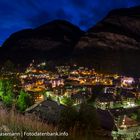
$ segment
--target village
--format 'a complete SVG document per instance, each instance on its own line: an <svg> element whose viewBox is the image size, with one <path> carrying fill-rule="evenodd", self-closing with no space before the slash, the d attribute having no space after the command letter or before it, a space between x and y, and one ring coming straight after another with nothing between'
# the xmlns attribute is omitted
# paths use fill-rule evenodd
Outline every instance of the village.
<svg viewBox="0 0 140 140"><path fill-rule="evenodd" d="M79 107L79 105L85 102L89 102L90 100L90 105L96 108L97 113L98 112L102 127L106 130L105 136L110 132L114 139L126 137L128 140L132 138L139 138L140 131L135 131L139 129L140 97L140 79L116 74L104 74L96 72L94 68L80 67L75 64L71 66L67 65L63 66L56 66L55 70L51 71L46 69L46 61L39 64L35 64L34 61L26 69L25 73L20 73L19 78L21 82L22 88L30 94L34 94L34 105L26 109L26 113L31 113L35 112L37 114L43 112L41 115L42 118L46 118L51 122L57 122L60 115L61 110L62 110L66 107L70 101L73 106Z"/></svg>

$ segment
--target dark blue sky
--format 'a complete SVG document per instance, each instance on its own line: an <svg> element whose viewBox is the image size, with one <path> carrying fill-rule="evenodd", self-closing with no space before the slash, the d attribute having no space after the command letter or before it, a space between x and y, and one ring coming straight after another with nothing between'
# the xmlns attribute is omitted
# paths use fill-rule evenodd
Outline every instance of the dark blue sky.
<svg viewBox="0 0 140 140"><path fill-rule="evenodd" d="M64 19L69 21L78 26L82 29L85 30L94 25L104 17L105 17L108 12L112 9L135 6L136 5L140 5L140 0L0 0L0 44L2 44L5 39L12 33L19 30L27 28L33 28L52 20L57 19Z"/></svg>

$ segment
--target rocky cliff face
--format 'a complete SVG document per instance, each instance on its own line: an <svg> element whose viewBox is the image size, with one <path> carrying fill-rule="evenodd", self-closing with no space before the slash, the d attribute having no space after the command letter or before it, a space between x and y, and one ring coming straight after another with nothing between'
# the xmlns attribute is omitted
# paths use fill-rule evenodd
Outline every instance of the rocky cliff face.
<svg viewBox="0 0 140 140"><path fill-rule="evenodd" d="M122 72L126 73L128 72L132 73L137 73L140 69L137 64L139 63L140 55L140 7L133 7L135 8L125 9L113 10L100 22L95 26L88 30L84 36L80 39L75 48L74 53L75 59L78 63L81 58L85 61L85 64L92 64L96 67L102 71Z"/></svg>
<svg viewBox="0 0 140 140"><path fill-rule="evenodd" d="M134 7L136 8L125 9L115 10L109 13L107 17L102 21L92 28L88 30L86 34L82 37L77 45L76 44L75 50L78 49L91 49L89 48L95 49L93 48L108 50L126 50L131 49L135 50L140 49L140 39L139 41L140 35L140 7Z"/></svg>

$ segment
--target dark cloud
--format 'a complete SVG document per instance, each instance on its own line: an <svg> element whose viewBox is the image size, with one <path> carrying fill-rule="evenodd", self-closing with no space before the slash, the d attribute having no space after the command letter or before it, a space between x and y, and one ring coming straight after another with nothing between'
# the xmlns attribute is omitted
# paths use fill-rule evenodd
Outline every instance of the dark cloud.
<svg viewBox="0 0 140 140"><path fill-rule="evenodd" d="M12 33L19 30L27 28L34 28L49 21L56 19L64 19L71 22L76 25L85 30L94 25L98 22L103 18L104 18L109 11L116 8L129 7L137 5L140 5L140 0L0 0L0 44Z"/></svg>

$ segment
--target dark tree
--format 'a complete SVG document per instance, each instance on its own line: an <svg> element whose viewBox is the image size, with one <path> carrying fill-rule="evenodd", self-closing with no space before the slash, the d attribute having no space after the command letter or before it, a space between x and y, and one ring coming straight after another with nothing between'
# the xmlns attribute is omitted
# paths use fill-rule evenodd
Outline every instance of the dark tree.
<svg viewBox="0 0 140 140"><path fill-rule="evenodd" d="M4 73L15 72L15 67L13 63L11 62L13 61L7 60L3 65L2 72Z"/></svg>
<svg viewBox="0 0 140 140"><path fill-rule="evenodd" d="M94 130L95 130L99 127L99 123L96 110L94 107L89 105L85 103L81 104L79 112L79 116L78 118L79 122L78 125L79 123L79 127L82 131L86 132L84 131L89 132L94 132Z"/></svg>
<svg viewBox="0 0 140 140"><path fill-rule="evenodd" d="M78 112L77 112L76 108L72 106L69 106L67 107L63 110L61 111L59 124L60 128L60 129L67 130L72 129L75 125L77 121Z"/></svg>
<svg viewBox="0 0 140 140"><path fill-rule="evenodd" d="M17 101L16 105L18 109L22 112L23 111L31 105L31 98L29 94L22 90L21 90L18 98Z"/></svg>
<svg viewBox="0 0 140 140"><path fill-rule="evenodd" d="M13 86L12 81L8 79L3 79L1 82L1 90L0 88L1 91L1 95L0 93L1 97L1 98L6 106L12 106L13 100L14 99Z"/></svg>

